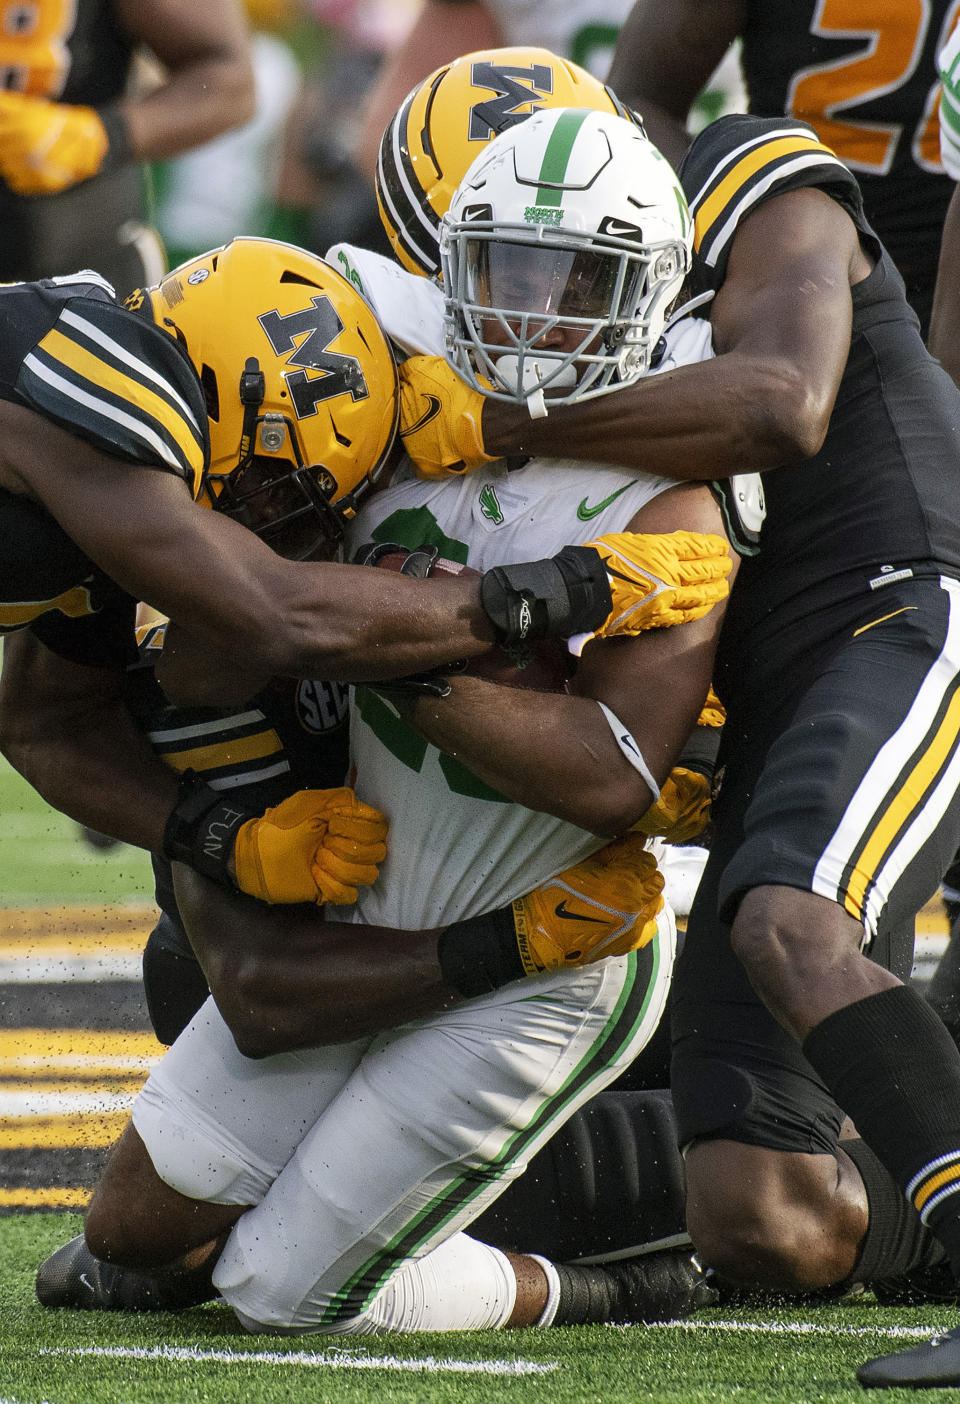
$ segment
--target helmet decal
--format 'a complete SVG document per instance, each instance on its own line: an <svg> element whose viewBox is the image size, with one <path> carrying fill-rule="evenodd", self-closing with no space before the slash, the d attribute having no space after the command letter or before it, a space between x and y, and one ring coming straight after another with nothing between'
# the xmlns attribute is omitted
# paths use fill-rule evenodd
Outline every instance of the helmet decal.
<svg viewBox="0 0 960 1404"><path fill-rule="evenodd" d="M468 122L468 137L470 141L486 142L541 108L543 104L553 93L553 71L549 65L533 63L524 68L513 65L499 64L489 60L480 60L471 64L471 83L473 87L489 89L497 95L484 99L470 107Z"/></svg>
<svg viewBox="0 0 960 1404"><path fill-rule="evenodd" d="M430 74L409 94L388 125L381 142L376 175L377 197L382 221L398 259L409 271L432 277L441 271L438 247L441 220L464 173L484 145L542 111L564 107L589 108L623 116L640 126L639 118L629 112L610 89L583 68L543 48L515 47L484 50L464 55Z"/></svg>
<svg viewBox="0 0 960 1404"><path fill-rule="evenodd" d="M367 398L369 392L360 362L356 356L330 351L329 347L344 330L344 325L328 297L322 295L311 298L311 309L284 314L275 309L257 318L277 356L284 356L287 365L302 368L283 374L297 418L301 419L316 413L318 403L348 392L354 401ZM307 370L325 372L320 376L307 377ZM298 343L295 339L301 335L304 339Z"/></svg>
<svg viewBox="0 0 960 1404"><path fill-rule="evenodd" d="M242 236L173 270L145 295L155 322L178 341L194 365L206 397L211 453L197 500L237 518L283 554L300 557L332 549L363 496L381 475L393 445L399 408L396 367L390 346L371 308L352 282L316 255L279 241Z"/></svg>

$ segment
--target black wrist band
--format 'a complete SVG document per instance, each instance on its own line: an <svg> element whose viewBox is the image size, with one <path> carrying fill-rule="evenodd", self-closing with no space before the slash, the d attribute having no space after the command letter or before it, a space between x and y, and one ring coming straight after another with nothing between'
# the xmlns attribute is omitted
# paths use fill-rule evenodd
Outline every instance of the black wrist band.
<svg viewBox="0 0 960 1404"><path fill-rule="evenodd" d="M226 867L232 855L237 831L253 815L226 800L192 771L187 770L180 778L178 800L165 825L162 852L169 860L182 862L222 885L234 889L235 884Z"/></svg>
<svg viewBox="0 0 960 1404"><path fill-rule="evenodd" d="M676 765L701 774L710 779L715 772L717 755L722 731L721 727L697 726L685 743Z"/></svg>
<svg viewBox="0 0 960 1404"><path fill-rule="evenodd" d="M519 953L512 911L507 908L456 923L446 928L437 940L438 957L444 982L468 999L489 993L526 975Z"/></svg>
<svg viewBox="0 0 960 1404"><path fill-rule="evenodd" d="M481 581L481 603L496 632L497 642L503 646L510 646L546 637L563 637L591 631L605 622L612 608L611 591L603 558L594 548L566 546L556 556L542 560L493 568L485 573Z"/></svg>
<svg viewBox="0 0 960 1404"><path fill-rule="evenodd" d="M105 104L94 109L104 126L108 140L108 149L100 171L112 170L133 161L129 133L126 122L114 104Z"/></svg>

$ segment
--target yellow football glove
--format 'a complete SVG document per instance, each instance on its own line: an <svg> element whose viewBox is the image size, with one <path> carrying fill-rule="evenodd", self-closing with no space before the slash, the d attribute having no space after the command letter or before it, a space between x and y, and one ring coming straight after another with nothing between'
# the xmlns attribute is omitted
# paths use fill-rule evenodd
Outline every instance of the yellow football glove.
<svg viewBox="0 0 960 1404"><path fill-rule="evenodd" d="M724 724L726 719L726 714L724 706L711 686L696 724L699 727L721 728Z"/></svg>
<svg viewBox="0 0 960 1404"><path fill-rule="evenodd" d="M407 453L422 475L429 478L438 478L467 472L495 459L484 451L480 418L485 398L464 382L442 357L412 356L400 366L400 411L399 434Z"/></svg>
<svg viewBox="0 0 960 1404"><path fill-rule="evenodd" d="M711 779L700 772L677 766L670 773L658 798L634 825L634 830L648 836L657 836L672 844L683 844L700 835L710 822Z"/></svg>
<svg viewBox="0 0 960 1404"><path fill-rule="evenodd" d="M110 147L110 140L104 122L94 108L53 102L19 93L0 92L0 175L11 190L22 195L40 195L60 192L95 174L102 169Z"/></svg>
<svg viewBox="0 0 960 1404"><path fill-rule="evenodd" d="M357 899L359 886L371 885L378 876L378 865L386 855L387 820L379 812L357 799L350 788L298 791L260 817L246 821L237 831L234 854L237 887L250 895L270 903L324 903L353 904Z"/></svg>
<svg viewBox="0 0 960 1404"><path fill-rule="evenodd" d="M648 944L656 932L656 918L663 906L663 878L641 834L627 834L513 902L512 909L521 963L527 975L589 964L605 957L625 954Z"/></svg>
<svg viewBox="0 0 960 1404"><path fill-rule="evenodd" d="M575 652L590 638L637 634L653 627L667 627L701 618L730 592L726 577L733 567L726 540L719 535L680 531L664 534L612 533L588 542L605 559L614 604L609 618L595 633L580 637L574 645Z"/></svg>

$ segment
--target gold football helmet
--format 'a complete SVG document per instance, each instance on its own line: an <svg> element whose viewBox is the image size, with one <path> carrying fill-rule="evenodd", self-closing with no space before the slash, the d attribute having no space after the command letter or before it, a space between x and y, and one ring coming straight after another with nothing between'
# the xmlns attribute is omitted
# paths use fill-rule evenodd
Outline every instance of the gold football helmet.
<svg viewBox="0 0 960 1404"><path fill-rule="evenodd" d="M283 555L300 560L321 550L328 555L360 501L381 474L394 440L399 404L396 367L388 342L370 307L353 285L322 259L294 246L263 238L242 237L180 265L145 293L155 322L175 337L195 366L205 393L212 451L197 500L241 521Z"/></svg>
<svg viewBox="0 0 960 1404"><path fill-rule="evenodd" d="M623 105L612 91L587 71L545 49L516 47L483 50L461 56L428 76L408 96L387 127L381 142L376 177L377 197L384 226L399 261L411 272L434 277L440 272L439 225L460 182L475 157L490 140L541 109L563 107L588 108L629 118L641 126L640 119Z"/></svg>

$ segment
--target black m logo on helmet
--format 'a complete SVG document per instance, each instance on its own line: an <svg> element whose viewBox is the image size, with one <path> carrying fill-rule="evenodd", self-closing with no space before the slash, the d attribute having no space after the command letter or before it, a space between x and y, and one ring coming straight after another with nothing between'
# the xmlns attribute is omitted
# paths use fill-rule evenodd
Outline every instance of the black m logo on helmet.
<svg viewBox="0 0 960 1404"><path fill-rule="evenodd" d="M349 392L354 401L367 398L369 391L359 360L352 356L329 351L328 347L344 331L344 325L328 296L322 294L311 298L312 306L301 311L282 315L276 310L259 316L258 320L278 357L286 356L288 366L304 368L283 374L297 418L302 419L316 414L318 403ZM307 370L322 371L322 375L309 377Z"/></svg>
<svg viewBox="0 0 960 1404"><path fill-rule="evenodd" d="M473 141L487 141L491 135L498 135L523 120L538 108L537 104L553 92L553 74L550 66L533 64L528 67L502 66L486 62L475 62L471 68L471 82L474 87L490 89L500 95L474 105L470 111L468 138Z"/></svg>

